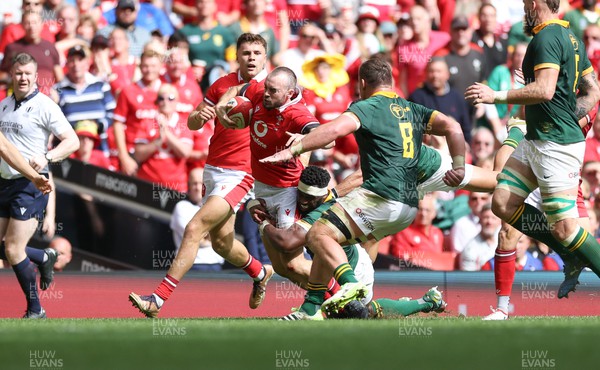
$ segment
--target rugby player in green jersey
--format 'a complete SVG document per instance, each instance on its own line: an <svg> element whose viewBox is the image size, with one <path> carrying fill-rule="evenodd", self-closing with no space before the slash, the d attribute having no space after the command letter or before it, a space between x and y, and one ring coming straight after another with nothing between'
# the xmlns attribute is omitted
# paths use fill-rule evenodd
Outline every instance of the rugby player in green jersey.
<svg viewBox="0 0 600 370"><path fill-rule="evenodd" d="M262 236L267 239L278 252L287 255L292 255L304 260L308 264L309 270L311 262L304 259L303 252L306 234L321 215L335 203L334 192L326 189L330 179L330 175L325 169L314 166L309 166L303 170L298 187L297 207L301 212L302 218L286 229L275 228L267 219L263 219L260 228ZM446 306L441 293L434 287L427 291L421 299L414 300L403 298L398 300L388 299L379 299L372 301L372 287L374 280L374 272L371 259L365 250L358 245L353 244L342 247L350 264L355 273L357 279L366 285L371 293L362 299L362 306L357 306L350 316L363 314L357 318L375 317L380 318L384 317L405 316L419 312L442 312ZM357 183L351 180L349 184L340 184L335 192L343 195L348 192L343 188L355 188ZM303 286L308 279L308 274L299 281L289 277L294 283ZM282 318L282 320L296 320L297 316L293 313ZM254 208L253 219L258 209ZM342 317L348 317L347 313ZM310 250L306 251L311 254ZM296 273L300 271L292 271Z"/></svg>
<svg viewBox="0 0 600 370"><path fill-rule="evenodd" d="M464 139L459 123L441 113L407 101L396 95L392 88L391 66L383 60L371 59L362 64L359 71L361 101L353 103L345 113L329 123L320 126L290 147L262 160L266 162L283 162L308 151L323 147L338 138L354 132L358 144L364 183L340 199L314 224L307 234L307 246L314 254L305 302L295 314L297 319L313 319L321 315L318 311L322 307L324 311L335 312L351 301L365 297L369 290L357 280L340 244L352 244L385 237L406 228L413 220L416 214L418 199L417 183L418 165L423 133L445 135L454 166L444 177L452 185L458 185L464 177L465 169L464 157L465 151ZM342 285L340 291L323 303L326 285L332 275Z"/></svg>
<svg viewBox="0 0 600 370"><path fill-rule="evenodd" d="M559 0L524 0L525 19L524 24L525 32L533 35L523 62L523 72L526 84L523 88L504 91L494 91L485 85L476 83L466 90L465 98L474 104L508 103L525 105L525 115L527 134L510 158L499 176L493 199L493 212L516 229L550 246L561 255L575 254L600 277L600 246L593 236L576 223L578 216L576 200L585 145L585 140L578 122L600 99L600 89L583 44L571 31L567 22L558 19ZM543 212L523 201L538 186L541 192Z"/></svg>

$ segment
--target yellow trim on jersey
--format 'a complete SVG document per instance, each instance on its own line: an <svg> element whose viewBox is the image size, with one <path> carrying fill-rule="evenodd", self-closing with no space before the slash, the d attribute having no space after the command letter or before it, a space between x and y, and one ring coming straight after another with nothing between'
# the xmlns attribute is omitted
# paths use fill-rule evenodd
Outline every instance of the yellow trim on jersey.
<svg viewBox="0 0 600 370"><path fill-rule="evenodd" d="M549 25L554 24L558 24L562 26L562 27L569 28L569 22L567 21L562 20L558 19L552 19L538 25L533 28L533 35L535 35L541 31L544 28Z"/></svg>
<svg viewBox="0 0 600 370"><path fill-rule="evenodd" d="M430 132L431 131L433 122L440 112L436 110L434 110L431 115L426 127L425 131L428 132Z"/></svg>
<svg viewBox="0 0 600 370"><path fill-rule="evenodd" d="M582 77L594 71L592 66L591 65L588 69L584 70L581 74Z"/></svg>
<svg viewBox="0 0 600 370"><path fill-rule="evenodd" d="M552 63L541 63L535 66L534 67L534 71L538 71L537 70L549 68L554 69L558 71L560 71L560 67L558 64Z"/></svg>
<svg viewBox="0 0 600 370"><path fill-rule="evenodd" d="M384 91L379 91L370 96L373 96L371 97L380 95L383 96L390 98L399 98L399 95L393 91L386 90Z"/></svg>

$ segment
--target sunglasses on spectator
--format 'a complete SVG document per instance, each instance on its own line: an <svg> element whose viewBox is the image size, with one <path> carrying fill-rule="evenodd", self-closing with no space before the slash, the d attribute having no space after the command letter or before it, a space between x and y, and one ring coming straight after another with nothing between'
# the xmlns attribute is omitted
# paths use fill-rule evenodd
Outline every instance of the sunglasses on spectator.
<svg viewBox="0 0 600 370"><path fill-rule="evenodd" d="M173 101L177 98L173 95L168 95L170 96L158 96L157 98L157 102L161 102L166 100L171 101Z"/></svg>
<svg viewBox="0 0 600 370"><path fill-rule="evenodd" d="M41 2L23 2L23 6L36 6L41 5Z"/></svg>
<svg viewBox="0 0 600 370"><path fill-rule="evenodd" d="M300 37L302 38L313 39L317 37L315 35L301 34Z"/></svg>

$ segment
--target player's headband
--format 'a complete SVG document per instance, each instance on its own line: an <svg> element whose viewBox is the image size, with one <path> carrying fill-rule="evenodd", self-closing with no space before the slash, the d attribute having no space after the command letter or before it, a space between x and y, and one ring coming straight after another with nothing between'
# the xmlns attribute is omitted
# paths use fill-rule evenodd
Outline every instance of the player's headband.
<svg viewBox="0 0 600 370"><path fill-rule="evenodd" d="M300 191L306 194L313 196L324 196L328 194L328 190L326 186L325 188L320 188L315 186L311 186L306 184L301 181L300 181L298 185L298 191Z"/></svg>

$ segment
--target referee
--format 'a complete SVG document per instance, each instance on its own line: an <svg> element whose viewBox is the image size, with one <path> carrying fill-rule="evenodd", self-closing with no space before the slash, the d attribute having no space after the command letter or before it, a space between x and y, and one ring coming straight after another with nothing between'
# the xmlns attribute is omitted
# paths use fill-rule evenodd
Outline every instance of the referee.
<svg viewBox="0 0 600 370"><path fill-rule="evenodd" d="M11 73L13 94L0 102L0 130L9 142L13 144L36 172L48 177L48 164L65 158L79 148L79 139L58 106L48 97L40 93L37 87L37 63L31 55L21 52L15 56L12 62ZM46 318L45 312L40 304L37 292L36 273L29 257L26 253L26 246L43 217L48 198L31 181L4 161L0 162L0 240L4 238L6 255L9 263L11 264L27 300L27 310L23 318ZM53 150L47 151L50 134L61 140ZM42 255L31 256L33 260L44 261L43 251L39 251Z"/></svg>

